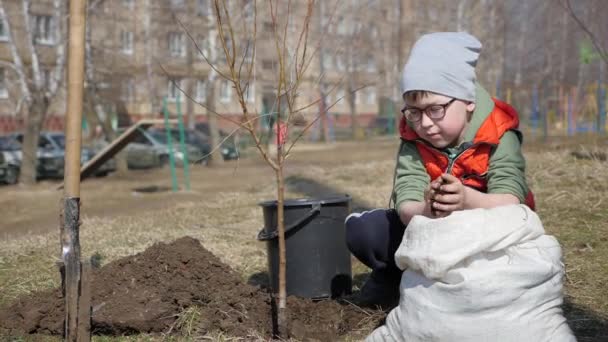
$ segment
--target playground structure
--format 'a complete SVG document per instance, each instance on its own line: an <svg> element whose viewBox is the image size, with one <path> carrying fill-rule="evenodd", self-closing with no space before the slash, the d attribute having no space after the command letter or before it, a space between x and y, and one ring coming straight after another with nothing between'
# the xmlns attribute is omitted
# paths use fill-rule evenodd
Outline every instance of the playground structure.
<svg viewBox="0 0 608 342"><path fill-rule="evenodd" d="M558 86L552 90L545 86L534 86L531 90L530 111L522 110L514 100L515 96L513 88L507 88L504 94L505 101L515 106L520 112L521 125L528 127L534 136L572 136L582 133L591 133L604 134L608 129L606 117L607 100L606 95L606 84L595 82L579 90L578 86ZM500 91L496 91L497 97L501 98Z"/></svg>
<svg viewBox="0 0 608 342"><path fill-rule="evenodd" d="M180 106L177 107L177 119L170 119L170 115L166 99L166 97L163 102L163 111L164 119L144 119L137 122L124 131L120 136L106 146L85 164L80 168L80 180L82 181L90 176L103 164L113 157L135 139L139 132L153 126L163 126L167 131L167 142L169 154L169 164L171 172L172 186L173 192L178 191L177 174L172 138L170 131L171 125L177 124L180 134L180 138L178 143L184 156L184 166L183 164L184 174L185 190L190 190L189 163L186 148L183 119ZM62 189L64 185L63 183L58 186L58 189Z"/></svg>

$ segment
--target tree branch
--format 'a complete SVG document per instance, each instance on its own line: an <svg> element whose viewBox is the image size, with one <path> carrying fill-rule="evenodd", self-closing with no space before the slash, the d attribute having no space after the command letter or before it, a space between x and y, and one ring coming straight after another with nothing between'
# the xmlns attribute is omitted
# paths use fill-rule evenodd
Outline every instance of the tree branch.
<svg viewBox="0 0 608 342"><path fill-rule="evenodd" d="M17 73L22 94L26 102L30 103L32 99L31 97L31 93L29 89L24 66L22 59L17 50L17 49L12 31L11 25L6 15L4 8L3 0L0 0L0 20L5 24L5 28L7 33L9 49L10 49L14 64L14 69Z"/></svg>
<svg viewBox="0 0 608 342"><path fill-rule="evenodd" d="M600 55L605 64L608 64L608 53L598 42L597 38L593 32L588 28L576 14L571 4L570 0L565 0L565 6L560 2L562 4L562 8L565 8L581 29L585 32Z"/></svg>

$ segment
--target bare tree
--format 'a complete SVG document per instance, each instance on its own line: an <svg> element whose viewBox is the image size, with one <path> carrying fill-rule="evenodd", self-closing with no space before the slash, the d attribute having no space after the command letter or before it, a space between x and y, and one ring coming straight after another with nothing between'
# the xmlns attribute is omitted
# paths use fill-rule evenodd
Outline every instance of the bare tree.
<svg viewBox="0 0 608 342"><path fill-rule="evenodd" d="M22 49L18 44L12 29L13 22L7 17L4 2L0 0L0 18L5 24L8 40L7 42L12 56L12 63L7 63L15 71L20 87L20 97L24 103L25 117L24 139L22 145L22 159L20 184L33 184L36 180L37 148L40 134L51 106L57 95L64 78L65 62L65 20L67 16L65 2L60 0L53 0L53 7L52 16L36 16L32 11L32 4L30 0L21 0L11 5L20 5L19 16L11 17L14 21L20 20L23 24L23 37L20 41L26 43ZM54 46L55 61L51 64L46 60L42 60L43 55L41 50L51 48L40 44ZM24 61L30 62L28 66Z"/></svg>
<svg viewBox="0 0 608 342"><path fill-rule="evenodd" d="M100 126L107 141L110 142L117 138L118 135L113 126L112 121L112 117L106 108L115 106L110 106L121 96L114 90L110 95L104 94L105 90L103 85L108 84L109 80L116 79L115 68L107 67L116 63L111 63L115 58L116 49L112 48L106 49L100 41L113 41L110 39L106 39L114 36L114 30L109 30L109 34L99 38L95 42L92 36L92 28L96 21L88 19L85 40L85 105L87 116L94 124ZM87 17L92 19L103 18L100 20L107 20L103 14L102 5L110 3L111 5L111 0L97 0L91 2L87 9ZM117 168L116 172L120 174L125 174L128 170L126 151L121 151L116 155ZM111 18L108 22L115 24L115 18ZM123 90L119 86L117 89Z"/></svg>
<svg viewBox="0 0 608 342"><path fill-rule="evenodd" d="M594 33L590 26L599 22L605 22L605 17L600 15L601 11L599 11L600 7L605 4L602 2L595 3L590 6L585 6L583 9L584 12L582 16L583 18L578 14L576 12L570 0L559 0L561 4L570 16L591 41L598 54L607 65L608 63L608 48L601 40L597 38L597 33ZM585 22L585 17L589 17L589 13L593 10L597 15L594 20Z"/></svg>
<svg viewBox="0 0 608 342"><path fill-rule="evenodd" d="M320 99L308 104L302 104L299 98L299 88L303 82L310 79L307 75L307 70L316 57L319 45L311 47L309 34L314 4L313 0L306 1L304 15L297 19L293 14L293 7L297 6L295 2L289 1L285 2L274 0L264 1L268 8L264 9L265 17L270 19L272 41L271 42L277 62L274 93L276 110L268 114L260 114L250 109L247 99L247 90L251 85L255 64L257 37L258 4L253 4L253 19L250 26L246 28L246 32L250 32L249 39L242 39L237 43L237 31L233 14L226 0L214 0L215 25L218 35L219 48L225 56L226 68L220 68L208 55L202 55L219 79L229 82L235 92L241 110L242 120L235 120L207 108L212 114L229 121L238 127L233 133L241 129L249 134L255 147L262 157L275 173L277 196L277 226L279 246L279 271L278 316L279 334L285 334L286 316L286 274L284 218L283 208L285 187L283 173L285 162L293 147L311 126L319 119L319 115L308 121L305 127L293 137L287 136L295 115L301 114L319 103ZM275 118L277 154L266 150L256 124L264 115L271 115ZM301 28L300 32L295 32L294 39L290 38L292 21L296 21ZM290 46L290 40L295 43Z"/></svg>
<svg viewBox="0 0 608 342"><path fill-rule="evenodd" d="M204 8L199 8L203 17L202 20L206 23L205 26L204 38L198 37L194 37L182 18L176 16L177 22L193 44L194 48L194 53L189 53L189 66L192 67L193 59L192 55L196 54L208 63L211 67L205 80L205 96L204 103L198 103L207 110L208 143L212 146L219 146L221 141L216 108L216 94L218 90L218 84L222 80L219 76L220 60L224 53L218 51L223 50L222 46L218 46L218 32L214 18L211 1L207 1L199 3ZM212 166L223 163L223 158L219 148L214 148L207 157L207 166ZM192 110L191 115L188 121L192 124L191 128L194 128L194 118ZM190 94L192 90L182 89L185 93ZM196 101L190 101L191 104Z"/></svg>

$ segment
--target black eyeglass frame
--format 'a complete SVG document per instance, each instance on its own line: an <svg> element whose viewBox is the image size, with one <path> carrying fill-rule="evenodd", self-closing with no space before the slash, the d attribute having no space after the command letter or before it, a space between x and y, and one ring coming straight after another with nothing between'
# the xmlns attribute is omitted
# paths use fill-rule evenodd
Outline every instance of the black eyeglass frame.
<svg viewBox="0 0 608 342"><path fill-rule="evenodd" d="M419 122L422 118L422 113L426 114L430 118L436 120L441 119L445 116L447 109L451 104L457 100L457 98L454 98L444 104L435 104L428 106L423 109L414 107L409 107L405 106L401 111L402 115L410 122ZM414 120L408 117L406 113L413 109L420 111L420 115L418 119ZM429 114L431 113L430 109L434 107L441 107L442 111L440 116L436 116Z"/></svg>

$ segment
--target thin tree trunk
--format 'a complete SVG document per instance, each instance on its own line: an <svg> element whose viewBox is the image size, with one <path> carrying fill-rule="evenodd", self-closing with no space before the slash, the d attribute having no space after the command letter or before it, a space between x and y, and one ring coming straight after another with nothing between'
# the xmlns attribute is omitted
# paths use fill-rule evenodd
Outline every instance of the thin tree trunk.
<svg viewBox="0 0 608 342"><path fill-rule="evenodd" d="M458 5L457 14L457 31L462 31L466 29L466 22L464 13L465 9L467 6L467 0L460 0Z"/></svg>
<svg viewBox="0 0 608 342"><path fill-rule="evenodd" d="M37 153L39 141L39 135L42 129L45 119L45 104L41 103L43 100L39 97L35 95L32 105L28 107L29 110L26 117L23 135L22 150L22 160L20 174L20 184L25 185L32 185L36 183L37 175L37 166L38 158Z"/></svg>
<svg viewBox="0 0 608 342"><path fill-rule="evenodd" d="M213 151L211 155L208 158L208 166L214 166L223 163L223 158L221 152L221 147L218 147L221 138L219 133L217 119L215 103L216 86L218 81L216 73L212 70L207 82L207 92L206 103L209 134L209 142L210 146Z"/></svg>
<svg viewBox="0 0 608 342"><path fill-rule="evenodd" d="M145 41L146 63L146 70L148 89L148 101L150 104L150 112L155 116L160 115L160 103L158 99L159 98L154 75L154 69L152 64L153 62L154 54L152 45L154 42L151 25L152 9L150 4L151 0L145 0L144 4L145 8L144 15L144 31Z"/></svg>
<svg viewBox="0 0 608 342"><path fill-rule="evenodd" d="M329 135L327 115L327 97L326 86L324 80L325 79L324 75L325 71L324 58L325 48L323 45L323 39L321 42L322 46L318 49L319 67L319 74L321 75L319 85L320 100L319 104L320 126L320 131L319 133L320 141L325 142L329 142ZM325 2L321 1L319 3L319 20L317 21L318 25L318 31L321 36L323 33L323 21L322 19L325 14Z"/></svg>
<svg viewBox="0 0 608 342"><path fill-rule="evenodd" d="M187 95L192 95L196 85L196 79L190 76L194 75L193 61L194 59L194 49L190 48L187 51L187 74L189 77L186 81L185 91ZM191 130L195 128L194 101L186 101L186 106L187 128Z"/></svg>
<svg viewBox="0 0 608 342"><path fill-rule="evenodd" d="M560 24L561 24L561 43L562 41L561 47L562 47L560 55L559 74L559 81L563 83L565 81L566 71L566 65L569 49L567 48L568 44L568 36L569 32L568 28L569 20L569 15L567 11L563 11L563 12Z"/></svg>
<svg viewBox="0 0 608 342"><path fill-rule="evenodd" d="M103 107L100 103L96 103L93 107L94 107L95 116L98 120L98 122L101 126L104 132L105 137L107 138L108 142L114 141L118 136L112 126L112 121L110 115L108 115ZM127 155L127 151L123 149L115 155L114 159L116 162L116 169L115 173L122 176L126 175L128 171Z"/></svg>
<svg viewBox="0 0 608 342"><path fill-rule="evenodd" d="M521 19L521 28L519 34L520 35L517 42L517 49L518 59L515 77L514 82L516 87L519 88L522 82L522 74L524 58L525 53L524 48L525 42L528 32L528 21L530 17L528 10L529 9L528 2L523 2L524 7L521 13L522 13L526 16Z"/></svg>
<svg viewBox="0 0 608 342"><path fill-rule="evenodd" d="M276 136L277 156L276 154L277 166L276 170L277 192L277 224L278 236L279 258L279 303L277 316L278 320L277 324L279 329L279 337L283 338L287 338L287 321L286 316L287 312L286 305L286 251L285 236L284 213L284 183L283 164L284 160L283 151L283 144L285 139L282 135L281 128L282 124L281 120L281 116L283 112L283 108L281 98L277 96L278 106L276 121L277 131ZM280 70L280 82L285 82L285 75L284 70ZM276 93L280 94L281 88L281 83L279 83L279 88Z"/></svg>
<svg viewBox="0 0 608 342"><path fill-rule="evenodd" d="M286 252L285 237L284 214L284 186L283 163L282 157L283 151L283 146L277 142L277 162L278 168L276 169L277 191L277 221L279 253L279 301L277 317L278 318L279 336L285 338L287 337L286 303Z"/></svg>
<svg viewBox="0 0 608 342"><path fill-rule="evenodd" d="M353 76L352 71L348 73L348 81L347 79L348 87L348 102L350 111L351 121L351 129L352 139L356 139L360 138L358 135L359 126L358 125L357 117L356 98L357 94L355 93Z"/></svg>

